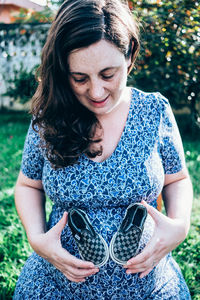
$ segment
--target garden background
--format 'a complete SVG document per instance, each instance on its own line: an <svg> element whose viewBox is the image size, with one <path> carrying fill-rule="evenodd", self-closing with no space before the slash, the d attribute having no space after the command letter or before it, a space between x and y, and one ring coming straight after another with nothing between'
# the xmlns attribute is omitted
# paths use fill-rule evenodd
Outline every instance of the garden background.
<svg viewBox="0 0 200 300"><path fill-rule="evenodd" d="M168 98L174 110L182 137L185 151L187 165L192 179L194 190L194 201L191 222L191 228L187 238L173 253L181 268L194 300L200 300L200 242L199 238L200 228L200 186L199 182L200 174L200 84L199 80L200 62L200 29L199 24L200 2L191 0L175 1L160 0L136 1L128 1L135 15L141 22L141 51L134 69L129 77L129 84L147 91L159 91ZM30 120L30 115L26 112L3 107L5 103L1 100L0 121L0 229L0 299L11 299L20 270L31 251L27 241L26 236L18 217L14 205L14 187L19 170L25 137ZM16 24L0 24L0 93L2 87L1 99L7 99L10 106L19 102L27 103L33 94L37 84L34 77L36 68L40 60L40 50L44 42L53 14L47 9L42 13L28 13L22 10L16 19ZM51 203L47 200L47 211L50 211ZM30 50L33 59L30 64Z"/></svg>

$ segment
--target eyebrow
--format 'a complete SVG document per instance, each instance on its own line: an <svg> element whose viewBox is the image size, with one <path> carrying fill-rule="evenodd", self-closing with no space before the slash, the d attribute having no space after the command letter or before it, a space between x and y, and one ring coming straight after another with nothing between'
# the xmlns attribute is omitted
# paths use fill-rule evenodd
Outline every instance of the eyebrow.
<svg viewBox="0 0 200 300"><path fill-rule="evenodd" d="M98 73L100 73L104 72L108 70L117 69L120 67L116 66L114 67L109 67L105 68ZM86 73L76 72L69 71L70 74L73 75L88 75Z"/></svg>

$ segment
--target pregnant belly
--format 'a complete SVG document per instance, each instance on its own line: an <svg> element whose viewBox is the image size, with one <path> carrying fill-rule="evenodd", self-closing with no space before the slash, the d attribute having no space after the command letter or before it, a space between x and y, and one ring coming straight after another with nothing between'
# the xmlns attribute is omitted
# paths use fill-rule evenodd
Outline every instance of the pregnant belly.
<svg viewBox="0 0 200 300"><path fill-rule="evenodd" d="M119 207L111 208L103 207L100 209L91 209L86 211L86 212L91 223L96 232L102 236L109 245L112 238L114 234L118 229L124 217L126 211L126 207ZM139 246L139 252L143 249L150 239L153 233L154 229L154 222L152 218L148 215L144 225L144 229L141 238ZM62 233L62 243L64 247L68 250L73 251L76 247L68 225L66 225ZM49 224L49 228L53 227L59 220L62 216L64 212L62 209L56 208L54 207L52 212L50 216Z"/></svg>

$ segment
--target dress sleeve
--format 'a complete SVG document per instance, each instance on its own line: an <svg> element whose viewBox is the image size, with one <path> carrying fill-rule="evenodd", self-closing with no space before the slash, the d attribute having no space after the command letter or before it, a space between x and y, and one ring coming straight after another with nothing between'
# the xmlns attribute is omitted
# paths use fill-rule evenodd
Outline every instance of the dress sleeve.
<svg viewBox="0 0 200 300"><path fill-rule="evenodd" d="M34 131L32 128L32 122L31 122L26 138L23 153L21 166L21 170L24 175L31 179L37 180L41 180L42 178L42 173L44 161L44 159L40 145L40 138L39 133Z"/></svg>
<svg viewBox="0 0 200 300"><path fill-rule="evenodd" d="M170 105L167 99L159 93L157 93L161 111L160 127L159 129L160 145L160 153L165 174L173 174L178 172L185 167L185 163L184 152L182 142L178 128Z"/></svg>

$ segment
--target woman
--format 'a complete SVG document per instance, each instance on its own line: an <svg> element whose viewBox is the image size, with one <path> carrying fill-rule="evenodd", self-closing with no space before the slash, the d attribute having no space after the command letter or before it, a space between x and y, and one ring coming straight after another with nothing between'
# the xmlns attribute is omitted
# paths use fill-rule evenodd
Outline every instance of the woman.
<svg viewBox="0 0 200 300"><path fill-rule="evenodd" d="M127 7L117 0L67 0L60 8L50 30L42 55L42 62L40 70L40 82L32 103L33 120L26 139L21 170L17 181L15 196L17 210L27 233L28 240L34 251L24 266L16 287L14 299L178 299L190 299L190 294L179 268L169 253L185 239L189 229L192 198L192 188L185 165L181 140L168 101L158 93L146 93L126 86L127 76L133 65L139 49L138 27ZM101 235L108 245L119 227L128 206L135 202L142 203L148 209L148 216L140 246L140 253L122 266L110 259L100 269L91 262L80 259L77 246L67 223L67 212L73 207L81 208L87 215L94 229ZM45 215L45 194L53 201L53 208L47 225ZM165 205L167 217L156 210L156 200L161 191Z"/></svg>

